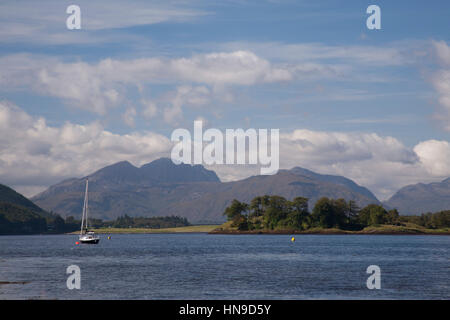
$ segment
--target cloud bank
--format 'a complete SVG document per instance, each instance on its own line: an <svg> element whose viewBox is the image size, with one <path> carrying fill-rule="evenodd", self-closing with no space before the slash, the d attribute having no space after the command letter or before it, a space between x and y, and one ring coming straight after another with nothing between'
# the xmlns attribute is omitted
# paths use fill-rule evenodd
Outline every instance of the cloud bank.
<svg viewBox="0 0 450 320"><path fill-rule="evenodd" d="M444 130L450 132L450 48L445 41L433 41L433 45L435 54L439 64L442 67L431 75L430 81L436 92L438 96L438 107L435 112L434 117L442 126Z"/></svg>
<svg viewBox="0 0 450 320"><path fill-rule="evenodd" d="M29 196L41 191L50 185L70 177L80 177L115 162L127 160L138 166L163 156L169 156L173 144L166 136L148 131L139 133L117 134L107 131L97 122L82 125L68 122L59 127L49 126L44 118L31 116L15 105L6 101L1 101L0 109L0 182L10 185ZM402 186L418 182L437 181L450 176L450 145L447 141L431 140L422 141L412 148L407 147L395 138L371 133L343 133L299 129L280 134L280 166L285 169L300 166L322 173L343 175L370 189L381 199L385 199ZM242 179L258 172L258 167L234 166L212 166L222 180L231 180Z"/></svg>
<svg viewBox="0 0 450 320"><path fill-rule="evenodd" d="M79 177L92 172L106 165L124 160L128 160L135 164L139 165L168 154L171 144L167 137L153 132L144 132L119 135L105 130L99 123L95 122L85 125L76 124L68 122L60 127L50 127L42 117L36 118L31 116L15 105L6 101L1 101L0 106L0 177L1 183L13 186L29 195L33 193L69 177Z"/></svg>

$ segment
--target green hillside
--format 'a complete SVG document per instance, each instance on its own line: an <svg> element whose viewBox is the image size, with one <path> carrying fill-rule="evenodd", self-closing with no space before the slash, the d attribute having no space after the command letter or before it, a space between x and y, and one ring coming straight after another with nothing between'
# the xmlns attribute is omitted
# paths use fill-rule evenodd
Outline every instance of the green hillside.
<svg viewBox="0 0 450 320"><path fill-rule="evenodd" d="M31 201L22 195L6 185L0 184L0 203L7 203L16 205L27 209L33 212L38 213L42 215L47 215L49 214Z"/></svg>
<svg viewBox="0 0 450 320"><path fill-rule="evenodd" d="M0 202L0 234L28 234L43 233L48 231L47 222L45 218L29 208L10 203Z"/></svg>
<svg viewBox="0 0 450 320"><path fill-rule="evenodd" d="M0 235L17 234L29 234L52 233L58 233L70 231L73 231L78 225L67 223L58 215L47 212L19 193L7 186L0 184Z"/></svg>

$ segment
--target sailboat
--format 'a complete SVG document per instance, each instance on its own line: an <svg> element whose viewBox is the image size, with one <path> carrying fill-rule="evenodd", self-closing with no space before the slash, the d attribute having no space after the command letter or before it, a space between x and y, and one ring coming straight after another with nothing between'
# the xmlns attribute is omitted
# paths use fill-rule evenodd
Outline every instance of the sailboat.
<svg viewBox="0 0 450 320"><path fill-rule="evenodd" d="M100 239L99 238L93 231L89 231L88 226L88 179L86 179L86 184L84 201L82 217L81 228L79 239L80 243L94 244L98 243Z"/></svg>

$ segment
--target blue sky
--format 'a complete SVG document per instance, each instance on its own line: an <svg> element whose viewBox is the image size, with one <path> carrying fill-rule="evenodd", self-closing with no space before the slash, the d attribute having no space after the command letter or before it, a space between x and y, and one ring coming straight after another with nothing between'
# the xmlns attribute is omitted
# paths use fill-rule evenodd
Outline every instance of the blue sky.
<svg viewBox="0 0 450 320"><path fill-rule="evenodd" d="M449 140L450 124L449 80L450 56L449 21L450 5L447 1L145 1L40 1L38 6L32 1L3 1L0 7L0 98L5 128L20 127L23 131L2 140L0 155L0 180L29 196L64 178L84 175L114 161L129 160L137 166L169 153L171 132L178 127L192 129L194 119L203 119L207 126L218 128L279 128L283 142L280 157L282 167L302 166L323 173L342 174L371 189L381 198L387 198L398 188L410 183L438 181L450 175L450 165L446 159L450 152ZM67 30L65 10L72 3L81 7L81 30ZM214 167L223 180L237 179L256 173L248 168ZM376 3L381 9L381 30L368 30L366 7Z"/></svg>

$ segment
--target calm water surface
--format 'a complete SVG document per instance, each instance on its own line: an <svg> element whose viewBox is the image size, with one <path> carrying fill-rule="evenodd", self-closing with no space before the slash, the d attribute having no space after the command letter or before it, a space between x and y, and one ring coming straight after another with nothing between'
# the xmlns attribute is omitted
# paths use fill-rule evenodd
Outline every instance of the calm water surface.
<svg viewBox="0 0 450 320"><path fill-rule="evenodd" d="M99 245L75 245L77 235L0 236L0 281L28 281L26 284L0 284L0 299L339 299L450 299L450 236L296 235L296 243L290 243L290 235L219 235L197 234L153 234L127 235L112 235L112 239L102 236ZM69 290L66 286L66 268L73 263L81 268L81 290ZM366 286L366 268L373 264L381 267L381 290L369 290Z"/></svg>

